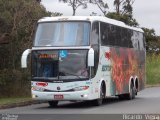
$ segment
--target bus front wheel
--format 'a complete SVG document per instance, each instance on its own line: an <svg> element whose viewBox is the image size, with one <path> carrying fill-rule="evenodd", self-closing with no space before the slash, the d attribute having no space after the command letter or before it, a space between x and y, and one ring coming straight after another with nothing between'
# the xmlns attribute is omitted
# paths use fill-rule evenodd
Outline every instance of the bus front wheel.
<svg viewBox="0 0 160 120"><path fill-rule="evenodd" d="M93 101L94 103L94 105L98 106L102 105L103 101L103 100L105 97L105 92L104 85L103 84L105 83L103 83L101 84L100 93L100 98L97 99Z"/></svg>

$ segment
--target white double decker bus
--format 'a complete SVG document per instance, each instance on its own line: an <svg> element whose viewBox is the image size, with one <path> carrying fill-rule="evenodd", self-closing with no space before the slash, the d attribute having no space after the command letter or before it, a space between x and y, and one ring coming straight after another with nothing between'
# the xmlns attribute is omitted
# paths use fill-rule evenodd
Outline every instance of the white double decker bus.
<svg viewBox="0 0 160 120"><path fill-rule="evenodd" d="M145 43L144 39L143 32L140 28L131 27L126 25L122 22L110 19L105 17L95 16L72 16L70 17L48 17L40 19L38 22L37 30L35 36L33 47L24 51L21 62L22 62L22 68L27 68L27 56L31 53L31 69L32 77L31 84L32 98L36 100L43 100L48 101L49 105L53 107L57 105L59 101L82 101L92 101L96 105L102 105L103 99L109 96L118 96L121 100L121 98L130 99L134 99L138 92L144 88L145 78Z"/></svg>

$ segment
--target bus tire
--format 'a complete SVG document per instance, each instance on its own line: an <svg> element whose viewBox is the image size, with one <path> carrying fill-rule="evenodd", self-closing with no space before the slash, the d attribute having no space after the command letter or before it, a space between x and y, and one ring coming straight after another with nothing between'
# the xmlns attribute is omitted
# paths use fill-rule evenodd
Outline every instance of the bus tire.
<svg viewBox="0 0 160 120"><path fill-rule="evenodd" d="M135 95L139 94L138 93L138 88L139 84L138 83L138 79L136 79L135 86Z"/></svg>
<svg viewBox="0 0 160 120"><path fill-rule="evenodd" d="M133 83L131 81L130 87L130 91L127 95L126 93L126 98L129 100L131 100L135 98L136 91Z"/></svg>
<svg viewBox="0 0 160 120"><path fill-rule="evenodd" d="M137 97L138 91L135 87L135 97L136 95Z"/></svg>
<svg viewBox="0 0 160 120"><path fill-rule="evenodd" d="M48 101L49 106L52 107L56 107L58 105L58 101Z"/></svg>
<svg viewBox="0 0 160 120"><path fill-rule="evenodd" d="M105 92L104 85L103 84L105 83L103 83L101 84L100 93L100 98L97 99L93 101L95 106L99 106L102 105L103 101L103 98L105 98Z"/></svg>

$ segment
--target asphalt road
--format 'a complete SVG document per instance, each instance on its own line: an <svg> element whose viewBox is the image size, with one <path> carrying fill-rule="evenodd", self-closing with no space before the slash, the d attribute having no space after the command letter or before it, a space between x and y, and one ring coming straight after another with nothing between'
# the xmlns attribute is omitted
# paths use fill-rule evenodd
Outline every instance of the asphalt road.
<svg viewBox="0 0 160 120"><path fill-rule="evenodd" d="M138 93L138 94L134 100L118 100L118 98L109 98L104 101L103 105L99 106L94 106L89 102L60 102L57 108L50 108L47 103L37 104L32 105L28 106L22 107L13 108L0 110L0 114L33 114L39 115L46 114L62 114L60 115L69 114L73 114L71 115L78 114L102 114L159 114L160 116L160 87L155 87L151 88L147 88L144 90ZM45 120L49 120L51 119L47 119Z"/></svg>

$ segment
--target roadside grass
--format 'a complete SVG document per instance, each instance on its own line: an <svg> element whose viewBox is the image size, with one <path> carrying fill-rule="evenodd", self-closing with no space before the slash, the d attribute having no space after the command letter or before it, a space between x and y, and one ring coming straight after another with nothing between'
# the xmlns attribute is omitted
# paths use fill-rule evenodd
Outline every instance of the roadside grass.
<svg viewBox="0 0 160 120"><path fill-rule="evenodd" d="M146 84L149 85L160 85L160 55L156 54L147 54L146 63L146 80L147 78Z"/></svg>
<svg viewBox="0 0 160 120"><path fill-rule="evenodd" d="M7 105L19 103L30 101L33 100L29 97L21 97L15 98L17 97L13 98L0 98L0 106L5 105Z"/></svg>

